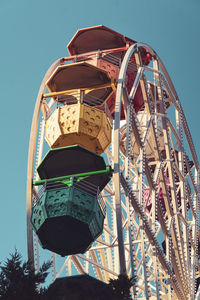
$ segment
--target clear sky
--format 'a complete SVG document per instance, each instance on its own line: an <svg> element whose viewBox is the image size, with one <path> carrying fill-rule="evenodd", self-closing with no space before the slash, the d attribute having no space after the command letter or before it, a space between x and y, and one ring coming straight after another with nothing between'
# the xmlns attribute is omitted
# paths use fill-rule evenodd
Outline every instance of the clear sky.
<svg viewBox="0 0 200 300"><path fill-rule="evenodd" d="M26 241L26 178L29 137L33 111L39 87L45 73L51 64L58 58L69 55L65 47L78 29L102 24L135 40L151 45L162 59L171 77L185 112L197 152L200 157L199 123L200 99L199 91L200 81L199 71L200 65L200 0L121 0L105 0L99 1L93 0L77 1L59 0L0 0L0 88L1 106L0 129L0 142L1 148L0 165L1 169L0 178L1 193L0 202L0 233L1 237L0 250L0 261L4 260L15 247L23 254L24 258L27 258Z"/></svg>

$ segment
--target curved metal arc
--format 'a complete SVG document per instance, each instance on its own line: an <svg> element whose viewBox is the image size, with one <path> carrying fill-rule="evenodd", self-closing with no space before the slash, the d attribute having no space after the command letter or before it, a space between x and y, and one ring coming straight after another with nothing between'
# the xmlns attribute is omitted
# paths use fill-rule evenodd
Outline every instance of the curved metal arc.
<svg viewBox="0 0 200 300"><path fill-rule="evenodd" d="M116 216L117 222L118 247L119 254L120 272L122 274L126 273L125 254L123 242L122 219L121 205L120 184L120 162L119 152L120 146L120 123L121 105L124 83L126 72L128 65L128 63L133 53L137 46L133 44L127 51L123 60L120 70L118 79L118 83L116 93L115 111L114 134L114 169L113 180L115 191Z"/></svg>
<svg viewBox="0 0 200 300"><path fill-rule="evenodd" d="M188 233L191 245L191 247L195 247L195 244L194 246L190 230L189 229L187 226L187 222L184 217L179 211L178 213L177 213L170 217L169 223L168 228L169 226L169 232L171 232L171 230L172 226L175 221L175 217L177 216L182 222L184 225L187 232ZM191 278L192 282L194 280L196 279L192 279L193 278L195 277L193 276L191 276ZM188 248L188 245L187 246ZM190 278L189 279L190 281Z"/></svg>
<svg viewBox="0 0 200 300"><path fill-rule="evenodd" d="M128 65L129 60L132 55L139 45L144 46L149 50L152 55L156 56L156 59L159 59L162 65L162 70L164 74L167 78L169 82L170 87L173 91L176 98L178 98L173 85L168 74L161 61L158 57L154 50L146 45L142 44L137 44L131 46L127 51L123 61L121 67L119 75L117 90L116 95L115 116L114 133L114 182L115 186L116 204L117 226L118 233L119 249L119 253L121 273L125 270L124 250L123 245L122 227L121 216L120 192L120 184L119 175L120 171L119 158L119 148L120 126L121 103L122 97L126 72Z"/></svg>
<svg viewBox="0 0 200 300"><path fill-rule="evenodd" d="M148 44L142 43L137 43L138 48L140 46L141 46L147 49L153 57L154 56L158 60L160 67L164 75L164 78L169 86L170 89L174 98L175 105L179 104L178 105L178 109L179 108L185 124L184 129L188 142L191 152L196 168L199 169L199 165L197 156L193 142L192 138L187 122L185 115L178 97L177 93L170 77L162 61L158 55ZM191 142L191 146L190 144Z"/></svg>
<svg viewBox="0 0 200 300"><path fill-rule="evenodd" d="M118 83L116 93L115 112L114 135L114 170L113 179L115 188L116 204L117 231L118 235L119 250L120 270L121 274L126 272L125 257L123 242L122 222L121 213L121 207L120 184L120 159L119 155L120 143L120 124L121 106L124 84L126 73L128 66L129 61L134 52L138 49L139 46L144 44L137 43L129 47L122 62L120 70L118 79ZM152 55L156 55L152 48L149 47L149 50ZM136 91L131 90L131 94Z"/></svg>
<svg viewBox="0 0 200 300"><path fill-rule="evenodd" d="M28 160L27 173L27 200L26 204L27 216L27 234L28 254L28 258L34 265L34 260L33 239L33 234L30 223L31 214L32 202L32 184L33 180L34 162L34 157L36 145L37 131L40 112L41 106L41 102L44 91L45 93L46 86L46 82L47 80L56 68L59 65L63 63L64 59L60 58L60 59L56 60L50 67L46 73L41 84L38 94L37 98L33 115L31 130L29 144Z"/></svg>
<svg viewBox="0 0 200 300"><path fill-rule="evenodd" d="M142 47L146 48L153 57L156 57L159 62L161 69L166 78L168 83L169 83L170 88L172 91L176 99L178 98L175 88L167 71L162 61L156 52L152 47L145 43L136 43L137 47Z"/></svg>

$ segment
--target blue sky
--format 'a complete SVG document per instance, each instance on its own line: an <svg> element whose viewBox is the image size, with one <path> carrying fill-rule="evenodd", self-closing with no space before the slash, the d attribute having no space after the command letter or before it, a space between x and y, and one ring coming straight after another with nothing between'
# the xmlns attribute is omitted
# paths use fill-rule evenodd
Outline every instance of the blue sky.
<svg viewBox="0 0 200 300"><path fill-rule="evenodd" d="M180 99L187 118L198 156L200 155L199 123L200 99L199 92L200 80L199 76L200 58L200 0L145 0L141 1L131 0L104 0L100 1L92 0L78 1L56 0L37 0L33 1L21 0L0 0L0 75L1 97L0 140L1 149L0 164L1 168L0 181L1 188L0 211L0 232L1 238L0 261L4 260L15 247L23 254L24 258L27 258L26 243L26 174L29 137L34 106L40 84L47 69L58 58L68 55L66 46L77 30L81 28L103 24L135 40L151 45L162 59L170 75Z"/></svg>

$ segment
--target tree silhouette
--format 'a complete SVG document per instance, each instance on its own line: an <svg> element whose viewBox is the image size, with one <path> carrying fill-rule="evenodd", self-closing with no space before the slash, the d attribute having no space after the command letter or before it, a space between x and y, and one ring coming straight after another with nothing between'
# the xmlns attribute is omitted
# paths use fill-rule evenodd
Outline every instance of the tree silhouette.
<svg viewBox="0 0 200 300"><path fill-rule="evenodd" d="M29 262L23 262L20 254L16 251L5 261L3 265L0 265L0 300L54 300L69 300L99 300L103 299L114 300L130 300L131 299L130 289L134 283L135 279L129 279L127 275L119 275L117 279L111 279L108 285L87 275L67 277L58 279L46 289L39 289L39 286L44 283L48 273L48 271L51 266L51 262L44 263L37 274L35 271L33 265Z"/></svg>
<svg viewBox="0 0 200 300"><path fill-rule="evenodd" d="M48 271L51 266L51 262L44 263L37 274L35 271L33 265L29 262L23 262L20 254L16 251L5 261L3 265L0 266L0 299L3 300L37 300L41 299L44 293L44 289L39 290L40 284L44 283L46 278L48 274L47 270Z"/></svg>
<svg viewBox="0 0 200 300"><path fill-rule="evenodd" d="M133 285L135 282L135 278L129 279L129 277L125 274L126 275L120 274L117 279L111 279L110 278L109 285L112 289L116 297L116 299L126 300L130 300L132 299L130 291L130 289Z"/></svg>
<svg viewBox="0 0 200 300"><path fill-rule="evenodd" d="M90 276L85 274L86 275L79 275L68 277L58 278L50 285L45 294L45 300L55 300L53 299L60 300L131 300L132 298L130 293L130 289L133 285L135 283L135 279L129 279L127 275L119 275L117 279L110 279L109 285Z"/></svg>

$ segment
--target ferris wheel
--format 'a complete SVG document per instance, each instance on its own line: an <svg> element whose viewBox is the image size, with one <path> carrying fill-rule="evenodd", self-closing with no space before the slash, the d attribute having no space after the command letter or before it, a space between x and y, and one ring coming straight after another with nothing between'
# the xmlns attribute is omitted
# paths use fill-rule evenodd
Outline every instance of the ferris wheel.
<svg viewBox="0 0 200 300"><path fill-rule="evenodd" d="M53 261L53 275L54 279L64 275L89 274L104 282L121 274L136 278L132 291L134 299L195 299L198 294L199 263L198 250L199 224L199 164L185 116L173 84L161 60L155 51L148 45L134 41L104 26L98 26L79 30L68 45L70 56L59 59L49 68L42 82L36 102L32 124L29 149L27 185L27 222L28 256L39 270L41 253L49 253Z"/></svg>

